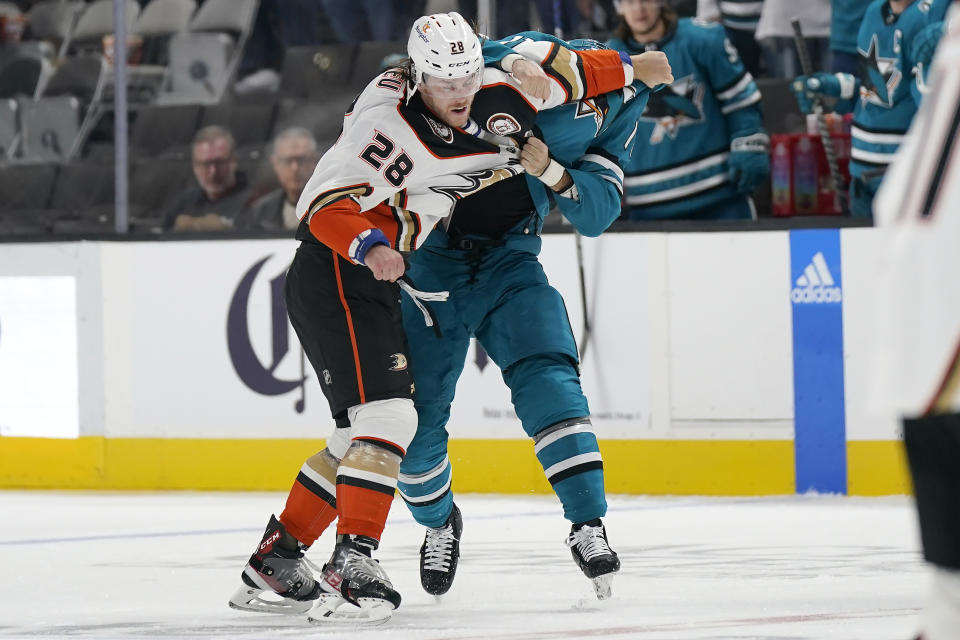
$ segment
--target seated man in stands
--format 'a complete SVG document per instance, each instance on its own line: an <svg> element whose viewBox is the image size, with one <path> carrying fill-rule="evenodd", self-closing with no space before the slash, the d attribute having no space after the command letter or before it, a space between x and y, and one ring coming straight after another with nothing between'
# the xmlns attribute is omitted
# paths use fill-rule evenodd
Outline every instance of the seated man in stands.
<svg viewBox="0 0 960 640"><path fill-rule="evenodd" d="M197 184L182 193L164 215L164 229L175 231L213 231L233 229L238 215L245 209L250 197L247 179L243 172L238 172L234 139L231 133L222 127L213 125L200 129L194 138L192 148L192 165Z"/></svg>
<svg viewBox="0 0 960 640"><path fill-rule="evenodd" d="M292 127L282 131L274 138L271 156L271 165L280 186L254 201L245 215L245 222L242 226L246 229L260 231L295 230L299 225L299 217L296 211L296 205L302 191L310 177L319 157L316 140L310 131L301 127Z"/></svg>

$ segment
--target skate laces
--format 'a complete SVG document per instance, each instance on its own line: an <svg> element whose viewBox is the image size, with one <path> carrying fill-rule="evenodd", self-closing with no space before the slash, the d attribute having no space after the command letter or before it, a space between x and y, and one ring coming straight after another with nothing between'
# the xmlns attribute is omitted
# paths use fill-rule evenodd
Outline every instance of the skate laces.
<svg viewBox="0 0 960 640"><path fill-rule="evenodd" d="M437 571L449 571L453 547L457 540L451 524L448 524L441 528L428 528L426 534L423 557L425 569Z"/></svg>
<svg viewBox="0 0 960 640"><path fill-rule="evenodd" d="M582 558L587 561L600 556L609 555L613 555L605 536L604 531L602 526L593 526L585 525L579 529L571 532L564 542L568 547L572 547L576 546L577 551Z"/></svg>
<svg viewBox="0 0 960 640"><path fill-rule="evenodd" d="M313 574L311 570L321 571L316 565L303 555L297 558L285 558L281 556L273 556L265 559L265 564L268 563L273 567L278 577L291 584L300 583L304 585L310 585L314 580Z"/></svg>
<svg viewBox="0 0 960 640"><path fill-rule="evenodd" d="M354 549L349 549L346 553L344 564L340 572L342 580L351 580L361 585L378 580L385 582L390 585L390 580L378 561Z"/></svg>

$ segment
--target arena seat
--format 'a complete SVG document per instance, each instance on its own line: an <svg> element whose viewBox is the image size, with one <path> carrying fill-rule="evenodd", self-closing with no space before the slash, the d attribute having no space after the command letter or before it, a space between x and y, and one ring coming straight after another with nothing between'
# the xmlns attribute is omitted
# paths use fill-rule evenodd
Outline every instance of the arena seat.
<svg viewBox="0 0 960 640"><path fill-rule="evenodd" d="M46 207L49 201L57 171L57 166L50 164L10 164L5 166L0 166L0 202L3 202L4 216L11 211L21 209L41 209Z"/></svg>
<svg viewBox="0 0 960 640"><path fill-rule="evenodd" d="M42 58L34 56L20 56L7 61L0 69L0 98L15 98L21 96L35 97L42 88L42 83L51 74L51 68L49 62Z"/></svg>
<svg viewBox="0 0 960 640"><path fill-rule="evenodd" d="M100 116L102 111L102 97L108 71L103 56L97 54L68 57L54 73L37 99L20 99L20 118L22 134L20 156L31 161L40 160L67 160L76 157Z"/></svg>
<svg viewBox="0 0 960 640"><path fill-rule="evenodd" d="M212 104L220 101L234 77L247 42L254 25L258 6L258 0L206 0L197 11L190 23L188 32L179 33L171 37L169 46L170 64L170 84L158 96L157 102L164 104Z"/></svg>
<svg viewBox="0 0 960 640"><path fill-rule="evenodd" d="M68 52L72 53L83 52L103 52L103 37L114 33L114 0L97 0L85 6L80 14L70 34ZM140 11L140 4L135 0L126 0L124 17L126 25L126 32L130 33Z"/></svg>
<svg viewBox="0 0 960 640"><path fill-rule="evenodd" d="M168 43L174 34L187 30L191 19L197 8L197 0L151 0L143 9L134 24L131 33L136 36L143 38L143 49L140 66L154 66L166 67L169 63Z"/></svg>
<svg viewBox="0 0 960 640"><path fill-rule="evenodd" d="M262 146L270 140L277 109L275 101L262 101L249 103L233 101L204 107L199 126L218 125L224 127L232 133L238 147L254 145Z"/></svg>
<svg viewBox="0 0 960 640"><path fill-rule="evenodd" d="M19 138L18 104L15 99L8 98L4 99L0 99L0 158L11 158L15 154Z"/></svg>
<svg viewBox="0 0 960 640"><path fill-rule="evenodd" d="M291 47L285 52L279 92L282 97L305 99L309 98L326 99L340 93L350 93L349 82L359 47L357 44L330 44L328 45Z"/></svg>
<svg viewBox="0 0 960 640"><path fill-rule="evenodd" d="M224 33L199 33L183 32L171 36L169 43L169 74L168 83L157 95L157 104L211 104L219 102L230 76L230 66L235 47L233 40Z"/></svg>
<svg viewBox="0 0 960 640"><path fill-rule="evenodd" d="M81 216L85 210L94 205L112 204L114 200L114 168L112 164L100 164L78 161L62 165L56 177L50 202L50 207Z"/></svg>
<svg viewBox="0 0 960 640"><path fill-rule="evenodd" d="M0 218L0 236L29 235L41 235L49 233L52 229L55 212L49 209L19 209L13 210L5 209Z"/></svg>
<svg viewBox="0 0 960 640"><path fill-rule="evenodd" d="M160 219L168 203L194 180L189 160L178 158L145 158L132 163L130 176L129 199L131 203L140 207L144 217Z"/></svg>
<svg viewBox="0 0 960 640"><path fill-rule="evenodd" d="M202 108L198 105L153 105L138 110L132 124L130 142L131 153L133 157L154 157L160 154L178 151L181 156L186 153L199 124Z"/></svg>
<svg viewBox="0 0 960 640"><path fill-rule="evenodd" d="M356 62L351 77L350 86L354 93L359 93L377 75L383 71L383 62L386 57L392 54L406 54L406 43L398 41L368 41L360 44Z"/></svg>
<svg viewBox="0 0 960 640"><path fill-rule="evenodd" d="M281 100L274 130L274 135L289 127L296 126L304 127L312 132L317 139L320 151L323 152L329 144L336 140L341 130L345 111L349 107L353 96L348 97L344 94L335 99L322 102L298 100Z"/></svg>
<svg viewBox="0 0 960 640"><path fill-rule="evenodd" d="M84 9L84 2L77 0L43 0L30 7L26 14L26 27L25 40L38 40L50 42L57 52L57 56L65 55L70 39L70 35L79 13Z"/></svg>

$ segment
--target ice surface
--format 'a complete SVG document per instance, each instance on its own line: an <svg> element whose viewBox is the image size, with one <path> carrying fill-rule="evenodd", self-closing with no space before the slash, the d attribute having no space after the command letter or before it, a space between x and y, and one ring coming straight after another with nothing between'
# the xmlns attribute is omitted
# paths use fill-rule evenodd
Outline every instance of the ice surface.
<svg viewBox="0 0 960 640"><path fill-rule="evenodd" d="M233 611L225 603L239 583L239 571L259 540L270 513L282 509L283 494L100 493L0 492L0 638L349 638L353 640L536 640L610 638L622 639L907 640L913 637L927 588L928 568L922 563L913 504L908 498L849 498L830 496L737 499L613 497L605 521L612 546L619 552L624 567L613 583L613 599L599 603L562 542L569 528L554 497L457 496L464 518L461 566L452 591L439 600L421 591L417 571L422 531L399 501L394 506L378 556L405 601L387 626L360 630L330 629L309 625L301 619ZM330 531L308 553L320 565L333 547Z"/></svg>

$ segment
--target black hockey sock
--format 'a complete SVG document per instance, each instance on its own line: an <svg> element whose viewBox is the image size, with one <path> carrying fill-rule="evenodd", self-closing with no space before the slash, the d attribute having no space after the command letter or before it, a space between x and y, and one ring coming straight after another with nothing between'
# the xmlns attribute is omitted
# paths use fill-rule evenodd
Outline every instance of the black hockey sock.
<svg viewBox="0 0 960 640"><path fill-rule="evenodd" d="M904 420L904 441L910 465L917 505L925 559L943 568L960 570L960 479L960 414L954 413Z"/></svg>

